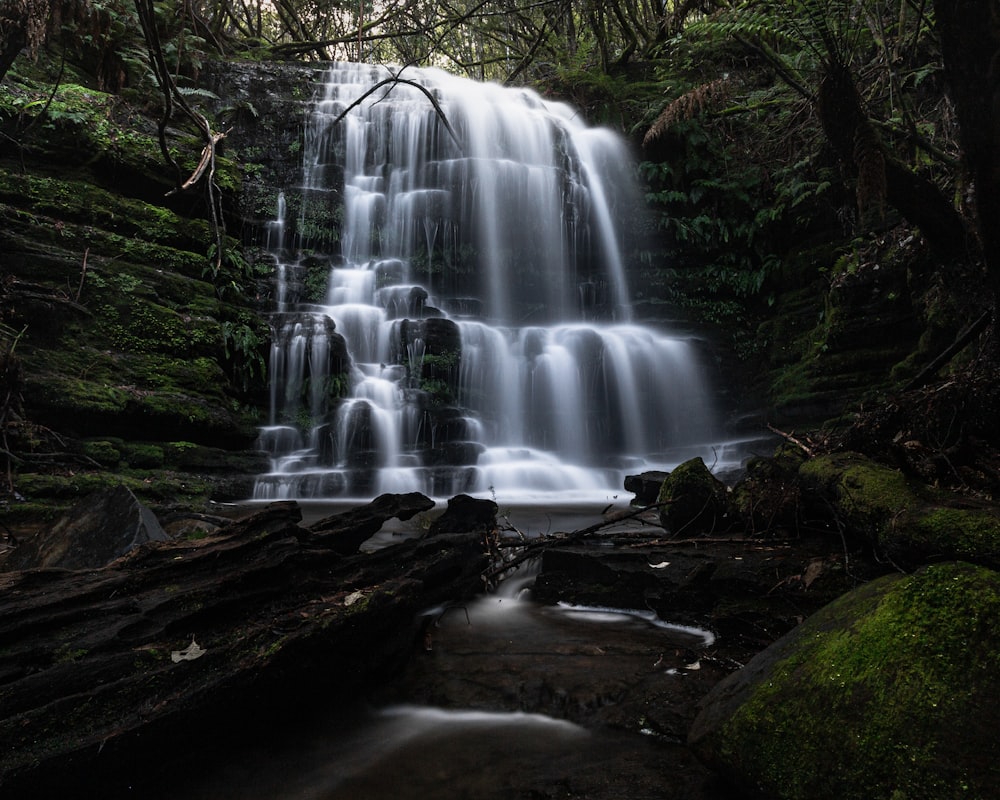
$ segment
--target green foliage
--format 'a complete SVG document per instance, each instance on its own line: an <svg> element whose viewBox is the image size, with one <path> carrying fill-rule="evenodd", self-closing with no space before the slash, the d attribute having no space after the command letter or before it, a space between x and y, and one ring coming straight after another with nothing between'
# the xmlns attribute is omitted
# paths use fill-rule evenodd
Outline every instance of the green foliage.
<svg viewBox="0 0 1000 800"><path fill-rule="evenodd" d="M454 397L451 386L446 380L439 378L427 378L421 380L419 389L428 394L433 405L438 406L448 405L454 402Z"/></svg>
<svg viewBox="0 0 1000 800"><path fill-rule="evenodd" d="M660 227L665 230L677 249L699 260L696 279L705 292L742 298L759 294L768 276L780 263L774 239L776 224L782 222L783 208L777 204L765 183L766 176L761 165L730 161L720 143L709 136L696 119L674 126L673 136L675 148L670 160L640 163L640 172L648 184L647 200L658 213Z"/></svg>
<svg viewBox="0 0 1000 800"><path fill-rule="evenodd" d="M325 301L328 289L330 271L327 264L319 262L311 262L306 265L302 283L306 299L315 303L321 303Z"/></svg>
<svg viewBox="0 0 1000 800"><path fill-rule="evenodd" d="M238 321L228 321L221 323L226 357L229 363L231 376L235 384L245 391L255 380L262 379L266 373L266 363L262 351L266 340L260 331L261 323L245 315Z"/></svg>

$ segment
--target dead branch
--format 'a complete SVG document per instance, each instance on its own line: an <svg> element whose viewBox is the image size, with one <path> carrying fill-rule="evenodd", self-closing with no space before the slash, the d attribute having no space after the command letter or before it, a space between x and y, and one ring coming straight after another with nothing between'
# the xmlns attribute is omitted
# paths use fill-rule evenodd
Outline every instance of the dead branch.
<svg viewBox="0 0 1000 800"><path fill-rule="evenodd" d="M496 563L496 558L491 559L491 564L482 574L484 582L487 586L492 586L500 578L524 562L536 557L540 553L551 547L569 544L596 534L610 526L633 518L666 505L673 501L665 501L643 507L624 515L602 521L578 530L566 533L558 533L523 542L517 542L514 547L520 547L520 552L502 560L501 563Z"/></svg>
<svg viewBox="0 0 1000 800"><path fill-rule="evenodd" d="M993 310L987 310L968 327L957 336L954 342L941 353L904 387L905 392L920 388L927 384L937 372L970 343L974 337L984 330L993 319Z"/></svg>
<svg viewBox="0 0 1000 800"><path fill-rule="evenodd" d="M77 303L79 303L82 291L87 270L87 262L89 251L89 247L87 247L84 252L83 256L80 279L74 300Z"/></svg>
<svg viewBox="0 0 1000 800"><path fill-rule="evenodd" d="M186 190L197 183L201 178L209 167L214 163L216 147L217 143L226 136L226 132L212 132L209 138L209 142L204 146L200 160L190 177L182 184L171 191L167 192L167 196Z"/></svg>
<svg viewBox="0 0 1000 800"><path fill-rule="evenodd" d="M155 21L155 13L151 0L135 0L135 6L138 13L151 64L158 84L163 95L164 107L158 128L160 147L166 163L173 167L177 186L171 193L188 188L196 183L207 172L206 191L210 217L209 221L215 243L215 271L221 267L223 252L224 225L221 210L221 199L214 183L215 159L215 145L224 135L214 133L206 117L191 107L179 89L167 65ZM169 151L166 140L166 128L172 118L175 108L180 108L199 130L205 142L200 163L189 180L182 183L180 167Z"/></svg>
<svg viewBox="0 0 1000 800"><path fill-rule="evenodd" d="M814 450L809 446L792 434L784 432L768 424L767 427L770 431L801 448L805 452L807 456L812 457L814 456Z"/></svg>
<svg viewBox="0 0 1000 800"><path fill-rule="evenodd" d="M341 122L352 110L360 105L373 94L384 86L402 84L408 85L417 89L423 93L432 105L437 115L457 146L461 149L461 142L433 94L425 87L414 81L400 77L396 75L380 81L367 90L358 98L345 108L332 124L336 125Z"/></svg>

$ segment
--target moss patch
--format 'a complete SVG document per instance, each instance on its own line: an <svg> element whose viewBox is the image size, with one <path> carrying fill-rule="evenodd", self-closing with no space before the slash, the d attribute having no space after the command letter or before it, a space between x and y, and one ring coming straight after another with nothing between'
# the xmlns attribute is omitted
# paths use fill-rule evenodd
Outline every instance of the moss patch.
<svg viewBox="0 0 1000 800"><path fill-rule="evenodd" d="M836 798L840 800L869 800L876 797L936 800L991 796L1000 781L1000 742L994 733L1000 718L1000 574L959 562L931 566L911 576L881 578L824 608L791 634L786 656L777 660L752 688L746 699L722 729L718 757L769 796L780 798Z"/></svg>
<svg viewBox="0 0 1000 800"><path fill-rule="evenodd" d="M900 471L877 463L857 453L839 453L810 459L801 466L799 475L806 488L825 497L833 506L839 519L852 531L864 535L892 557L906 564L920 564L932 559L959 558L993 566L1000 563L1000 511L990 503L958 498L951 494L907 479Z"/></svg>

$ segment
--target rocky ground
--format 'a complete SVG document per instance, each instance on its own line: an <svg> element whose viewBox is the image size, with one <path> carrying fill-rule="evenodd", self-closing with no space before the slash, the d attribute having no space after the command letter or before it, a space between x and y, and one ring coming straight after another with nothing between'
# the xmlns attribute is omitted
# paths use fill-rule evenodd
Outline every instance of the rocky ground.
<svg viewBox="0 0 1000 800"><path fill-rule="evenodd" d="M391 508L385 503L301 525L293 504L281 504L194 541L153 542L103 568L11 572L4 577L4 726L15 744L4 754L11 797L43 796L52 783L72 779L87 793L126 797L140 785L150 798L164 785L191 796L227 796L212 780L222 780L232 796L253 797L219 770L261 747L271 754L255 764L273 762L279 750L298 740L300 752L316 746L302 737L319 724L350 732L356 700L364 698L376 708L406 704L456 711L527 712L574 724L581 737L554 754L550 735L534 746L524 733L469 751L470 736L459 737L461 745L415 743L392 754L391 775L378 767L323 797L399 797L440 780L463 792L470 773L481 775L471 792L478 797L729 798L684 744L699 701L712 686L821 605L881 569L837 537L808 534L782 539L745 538L742 534L670 540L652 512L629 520L600 519L589 530L558 534L523 551L510 531L487 546L490 553L533 556L509 584L478 599L470 595L470 564L487 565L474 516L449 525L445 516L417 536L372 553L359 553L354 529L373 531L396 512L418 513L408 496ZM593 617L557 604L631 609L639 615ZM182 656L193 637L209 654L190 663ZM531 588L531 603L509 591L513 584ZM175 647L182 660L164 658Z"/></svg>
<svg viewBox="0 0 1000 800"><path fill-rule="evenodd" d="M646 526L607 533L590 542L546 550L535 579L527 583L535 602L503 612L503 604L519 601L493 595L465 609L450 609L430 632L426 651L415 654L402 678L378 694L381 702L409 702L436 706L540 713L575 722L593 733L593 743L565 762L545 753L517 762L517 777L498 773L492 796L536 798L682 798L686 800L721 800L735 795L692 756L685 743L702 698L720 680L829 599L879 569L859 552L845 552L841 542L814 536L778 541L727 538L680 542L655 538L656 529ZM641 619L608 617L599 622L549 604L558 602L645 611L688 628L657 629ZM694 633L700 629L712 633L708 640Z"/></svg>

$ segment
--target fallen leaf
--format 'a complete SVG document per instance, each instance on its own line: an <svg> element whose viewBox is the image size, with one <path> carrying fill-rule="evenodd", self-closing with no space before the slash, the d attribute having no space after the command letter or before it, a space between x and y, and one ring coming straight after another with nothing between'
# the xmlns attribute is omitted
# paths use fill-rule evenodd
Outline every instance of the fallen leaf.
<svg viewBox="0 0 1000 800"><path fill-rule="evenodd" d="M344 598L344 606L350 606L359 601L364 599L364 593L360 590L351 593Z"/></svg>
<svg viewBox="0 0 1000 800"><path fill-rule="evenodd" d="M802 577L802 583L807 590L818 577L825 573L827 567L826 562L821 558L811 560Z"/></svg>
<svg viewBox="0 0 1000 800"><path fill-rule="evenodd" d="M204 655L207 651L198 645L193 637L191 643L185 650L171 651L171 659L174 663L178 663L182 661L187 661L194 660Z"/></svg>

